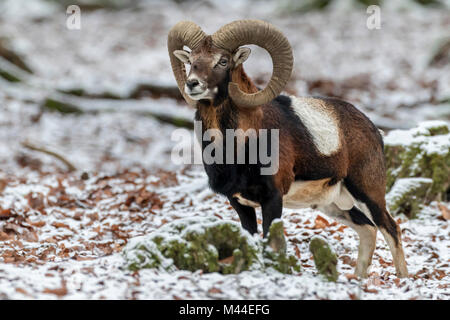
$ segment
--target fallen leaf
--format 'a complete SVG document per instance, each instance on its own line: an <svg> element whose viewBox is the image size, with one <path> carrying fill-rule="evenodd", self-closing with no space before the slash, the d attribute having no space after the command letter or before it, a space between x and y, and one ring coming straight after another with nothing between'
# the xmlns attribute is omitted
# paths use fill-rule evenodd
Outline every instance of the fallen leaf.
<svg viewBox="0 0 450 320"><path fill-rule="evenodd" d="M61 297L67 295L68 291L66 286L66 282L63 278L61 281L61 287L59 288L51 289L47 288L43 291L44 293L53 294L59 297Z"/></svg>
<svg viewBox="0 0 450 320"><path fill-rule="evenodd" d="M378 293L378 290L373 288L368 288L367 285L363 287L363 290L368 293Z"/></svg>
<svg viewBox="0 0 450 320"><path fill-rule="evenodd" d="M356 261L349 256L347 255L343 255L339 258L342 260L343 264L349 265L354 267L356 265Z"/></svg>
<svg viewBox="0 0 450 320"><path fill-rule="evenodd" d="M327 220L319 215L318 215L315 220L314 229L323 229L329 226L330 224Z"/></svg>
<svg viewBox="0 0 450 320"><path fill-rule="evenodd" d="M222 293L222 290L218 289L220 288L213 287L209 289L208 292L209 293L211 294Z"/></svg>
<svg viewBox="0 0 450 320"><path fill-rule="evenodd" d="M299 259L301 258L301 254L299 248L296 246L294 246L295 252L296 257Z"/></svg>
<svg viewBox="0 0 450 320"><path fill-rule="evenodd" d="M5 241L10 240L10 236L6 233L2 231L0 231L0 241Z"/></svg>
<svg viewBox="0 0 450 320"><path fill-rule="evenodd" d="M359 300L358 296L357 295L353 293L349 293L349 296L351 300Z"/></svg>
<svg viewBox="0 0 450 320"><path fill-rule="evenodd" d="M15 291L22 294L27 295L29 295L27 291L25 289L21 288L16 288Z"/></svg>
<svg viewBox="0 0 450 320"><path fill-rule="evenodd" d="M346 277L348 281L352 280L356 280L359 278L354 274L345 274L345 278Z"/></svg>
<svg viewBox="0 0 450 320"><path fill-rule="evenodd" d="M0 219L6 219L10 217L11 215L11 209L4 209L0 208Z"/></svg>
<svg viewBox="0 0 450 320"><path fill-rule="evenodd" d="M230 256L230 257L225 258L221 260L219 260L219 263L228 264L232 264L234 261L234 256Z"/></svg>
<svg viewBox="0 0 450 320"><path fill-rule="evenodd" d="M65 228L71 230L69 226L68 225L61 222L53 222L52 225L53 226L57 228Z"/></svg>
<svg viewBox="0 0 450 320"><path fill-rule="evenodd" d="M442 214L443 219L447 220L446 221L450 220L450 211L447 207L440 203L438 203L438 207L440 210Z"/></svg>

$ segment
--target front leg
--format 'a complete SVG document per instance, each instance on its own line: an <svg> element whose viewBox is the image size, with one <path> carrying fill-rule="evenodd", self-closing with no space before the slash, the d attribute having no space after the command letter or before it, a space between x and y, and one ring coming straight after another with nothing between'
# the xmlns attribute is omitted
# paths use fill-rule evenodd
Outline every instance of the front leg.
<svg viewBox="0 0 450 320"><path fill-rule="evenodd" d="M271 196L261 201L262 214L263 220L263 236L266 237L269 231L271 224L274 219L281 218L282 214L282 198L278 190L271 192Z"/></svg>
<svg viewBox="0 0 450 320"><path fill-rule="evenodd" d="M245 206L239 203L236 198L232 197L228 197L229 201L232 206L238 214L241 221L242 227L253 235L253 234L257 233L257 222L255 210L253 207Z"/></svg>

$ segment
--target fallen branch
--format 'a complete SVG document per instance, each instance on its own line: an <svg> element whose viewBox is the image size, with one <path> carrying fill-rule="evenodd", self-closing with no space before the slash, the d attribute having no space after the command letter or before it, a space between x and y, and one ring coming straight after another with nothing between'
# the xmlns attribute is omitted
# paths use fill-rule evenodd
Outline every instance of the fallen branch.
<svg viewBox="0 0 450 320"><path fill-rule="evenodd" d="M57 111L64 114L71 114L76 113L74 114L79 114L83 113L83 110L77 106L74 105L69 103L51 98L47 98L42 105L42 107L53 111Z"/></svg>
<svg viewBox="0 0 450 320"><path fill-rule="evenodd" d="M183 100L183 98L178 87L176 86L168 86L152 84L140 84L134 89L129 98L136 99L146 95L150 95L151 97L156 99L161 97L165 97L172 98L178 100Z"/></svg>
<svg viewBox="0 0 450 320"><path fill-rule="evenodd" d="M26 72L25 72L14 64L7 60L3 58L0 53L0 78L2 78L9 82L21 82L26 76Z"/></svg>
<svg viewBox="0 0 450 320"><path fill-rule="evenodd" d="M29 73L34 73L31 69L25 62L20 55L19 55L9 48L7 46L6 40L4 39L0 39L0 56L21 69Z"/></svg>
<svg viewBox="0 0 450 320"><path fill-rule="evenodd" d="M120 109L114 108L107 108L109 109L91 107L87 108L76 104L70 99L66 99L61 96L57 98L48 98L42 103L41 107L45 109L58 112L64 114L73 114L77 115L84 114L95 114L103 112L112 112L121 111ZM143 116L155 118L157 120L161 122L170 124L179 127L190 129L194 129L194 122L190 119L169 114L145 110L135 111L135 113Z"/></svg>
<svg viewBox="0 0 450 320"><path fill-rule="evenodd" d="M22 142L22 146L28 149L46 154L51 156L59 160L65 164L70 172L75 171L77 170L75 166L68 160L61 155L57 154L57 153L41 147L36 146L26 141Z"/></svg>
<svg viewBox="0 0 450 320"><path fill-rule="evenodd" d="M98 93L92 93L86 92L83 88L63 89L59 89L58 92L69 95L73 95L79 97L89 98L96 99L110 99L117 100L138 99L144 97L149 96L155 99L166 97L180 101L184 100L177 86L163 85L157 84L147 83L145 84L138 84L129 94L125 95L120 95L116 93L109 91L102 92Z"/></svg>

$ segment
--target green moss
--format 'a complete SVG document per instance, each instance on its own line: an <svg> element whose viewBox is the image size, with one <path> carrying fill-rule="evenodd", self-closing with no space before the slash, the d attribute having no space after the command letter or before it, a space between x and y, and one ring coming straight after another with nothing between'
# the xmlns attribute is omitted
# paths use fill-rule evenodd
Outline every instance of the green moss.
<svg viewBox="0 0 450 320"><path fill-rule="evenodd" d="M411 218L416 218L428 196L431 190L433 180L428 178L399 178L386 196L386 201L390 211L394 215L402 213Z"/></svg>
<svg viewBox="0 0 450 320"><path fill-rule="evenodd" d="M0 68L0 77L5 79L6 80L10 82L21 82L21 79L17 77L11 73L5 70L1 70Z"/></svg>
<svg viewBox="0 0 450 320"><path fill-rule="evenodd" d="M396 181L401 178L416 178L420 177L432 179L432 184L430 190L426 194L426 198L421 199L425 203L434 200L446 200L447 194L450 184L450 132L448 123L441 121L429 121L420 124L418 127L408 130L396 130L389 133L385 140L385 150L387 170L387 191L390 191Z"/></svg>
<svg viewBox="0 0 450 320"><path fill-rule="evenodd" d="M438 126L428 128L429 131L431 136L440 135L445 135L449 133L449 129L448 125L443 124L441 125L436 125Z"/></svg>
<svg viewBox="0 0 450 320"><path fill-rule="evenodd" d="M43 103L43 107L50 110L68 114L71 113L76 114L80 114L84 112L78 107L68 103L49 98Z"/></svg>
<svg viewBox="0 0 450 320"><path fill-rule="evenodd" d="M263 240L263 246L264 248L263 253L264 257L265 267L270 267L280 272L289 274L293 272L300 272L300 265L295 257L286 253L287 246L284 234L284 230L282 220L278 219L273 221L271 225L267 239Z"/></svg>
<svg viewBox="0 0 450 320"><path fill-rule="evenodd" d="M309 247L314 259L315 264L318 271L321 274L329 281L337 281L339 275L337 269L337 257L336 255L326 241L318 237L314 237L311 241Z"/></svg>
<svg viewBox="0 0 450 320"><path fill-rule="evenodd" d="M223 274L233 274L248 270L258 269L262 270L270 267L284 273L289 273L300 270L295 257L286 254L286 243L284 239L283 228L281 221L273 225L271 240L260 240L253 237L241 228L238 223L221 220L215 217L199 218L181 219L167 224L158 230L147 236L136 239L125 248L123 253L127 263L127 269L136 270L143 268L157 268L172 271L179 269L192 271L201 270L205 272L219 272ZM278 251L274 251L268 243L284 243Z"/></svg>

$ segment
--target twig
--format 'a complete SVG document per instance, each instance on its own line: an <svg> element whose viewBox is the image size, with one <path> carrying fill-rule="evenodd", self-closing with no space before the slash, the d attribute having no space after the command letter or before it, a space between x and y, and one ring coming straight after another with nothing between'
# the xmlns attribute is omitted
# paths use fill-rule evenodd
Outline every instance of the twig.
<svg viewBox="0 0 450 320"><path fill-rule="evenodd" d="M62 156L52 151L45 149L46 148L36 146L26 141L22 142L22 146L28 149L46 154L54 157L64 163L67 167L69 171L70 172L75 171L77 170L75 166L69 161Z"/></svg>

